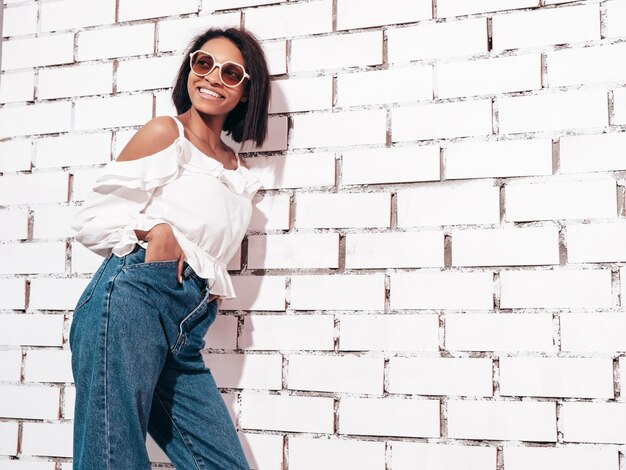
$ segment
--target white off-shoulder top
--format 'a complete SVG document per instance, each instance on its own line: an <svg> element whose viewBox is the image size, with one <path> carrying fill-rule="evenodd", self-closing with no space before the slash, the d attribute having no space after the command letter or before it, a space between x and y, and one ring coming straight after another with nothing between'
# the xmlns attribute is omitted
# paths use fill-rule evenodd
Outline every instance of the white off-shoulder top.
<svg viewBox="0 0 626 470"><path fill-rule="evenodd" d="M112 252L119 258L131 252L136 243L147 249L148 242L137 239L134 230L149 230L158 223L168 223L184 253L188 264L202 277L207 279L210 293L229 300L236 296L226 265L238 249L247 229L252 213L251 199L262 185L257 177L241 164L237 153L238 168L234 170L227 169L217 160L204 154L185 137L182 123L172 115L179 129L179 137L168 147L147 157L126 161L112 161L103 167L94 187L71 221L75 239L90 250L104 257Z"/></svg>

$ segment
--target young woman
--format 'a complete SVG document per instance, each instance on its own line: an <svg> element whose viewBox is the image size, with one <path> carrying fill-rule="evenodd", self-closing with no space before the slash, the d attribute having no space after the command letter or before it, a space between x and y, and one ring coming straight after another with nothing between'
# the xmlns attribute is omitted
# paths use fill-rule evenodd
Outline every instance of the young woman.
<svg viewBox="0 0 626 470"><path fill-rule="evenodd" d="M254 35L235 28L211 29L192 40L179 70L172 94L178 116L157 116L136 132L116 160L107 165L71 224L77 241L105 258L78 300L70 329L69 338L76 389L73 446L74 470L151 470L145 442L148 432L178 469L249 469L237 433L209 369L205 367L200 351L206 346L203 338L216 317L221 299L236 297L226 266L240 245L252 214L251 200L261 184L236 153L220 140L224 130L237 142L252 140L259 147L266 138L270 88L269 72L264 54Z"/></svg>

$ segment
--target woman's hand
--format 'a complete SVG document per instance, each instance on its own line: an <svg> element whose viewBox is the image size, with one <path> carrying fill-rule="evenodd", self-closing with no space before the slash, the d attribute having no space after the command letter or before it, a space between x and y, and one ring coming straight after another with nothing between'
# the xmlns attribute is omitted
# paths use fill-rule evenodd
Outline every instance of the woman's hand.
<svg viewBox="0 0 626 470"><path fill-rule="evenodd" d="M178 282L182 284L182 274L183 264L186 258L183 251L175 237L172 229L170 225L165 223L155 225L146 235L144 240L148 241L144 262L171 260L178 259L177 273Z"/></svg>

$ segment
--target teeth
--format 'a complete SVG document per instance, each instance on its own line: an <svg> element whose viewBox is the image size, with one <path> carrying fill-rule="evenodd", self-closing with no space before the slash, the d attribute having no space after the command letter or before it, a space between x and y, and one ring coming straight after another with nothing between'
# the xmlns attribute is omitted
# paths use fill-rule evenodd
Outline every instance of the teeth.
<svg viewBox="0 0 626 470"><path fill-rule="evenodd" d="M222 98L222 96L218 94L204 88L200 88L199 91L204 94L208 94L212 96L219 97L217 98Z"/></svg>

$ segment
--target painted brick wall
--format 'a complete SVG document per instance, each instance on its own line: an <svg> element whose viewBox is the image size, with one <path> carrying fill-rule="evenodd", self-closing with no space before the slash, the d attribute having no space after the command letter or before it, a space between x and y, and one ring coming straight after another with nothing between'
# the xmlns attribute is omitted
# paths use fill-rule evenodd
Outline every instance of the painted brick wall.
<svg viewBox="0 0 626 470"><path fill-rule="evenodd" d="M253 469L455 470L624 470L626 403L621 394L626 348L626 225L624 212L626 176L626 1L492 0L99 0L5 1L0 83L0 465L3 470L70 470L74 392L67 336L75 303L101 259L73 241L69 220L90 189L99 167L116 157L137 128L156 115L175 114L168 93L186 42L193 34L212 25L244 25L262 41L273 77L269 139L263 148L242 147L249 164L263 182L248 235L230 266L238 298L228 302L207 335L204 357L222 391ZM167 457L149 437L147 446L155 468L170 468Z"/></svg>

